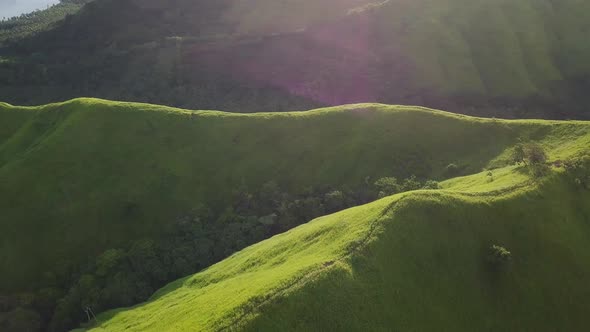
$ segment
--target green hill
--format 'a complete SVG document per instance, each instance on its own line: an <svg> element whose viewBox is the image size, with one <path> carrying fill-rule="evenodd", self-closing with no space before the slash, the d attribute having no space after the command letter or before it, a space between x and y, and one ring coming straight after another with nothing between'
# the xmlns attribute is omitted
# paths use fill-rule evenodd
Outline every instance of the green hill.
<svg viewBox="0 0 590 332"><path fill-rule="evenodd" d="M79 306L91 305L97 311L142 301L164 282L201 270L239 250L321 215L366 202L377 196L369 188L377 179L393 175L399 179L443 179L492 169L492 173L444 181L445 191L418 194L429 198L425 202L450 200L479 215L501 216L505 209L480 209L483 201L502 202L510 191L511 212L518 210L522 200L543 197L565 206L558 212L573 223L583 219L585 209L571 208L567 200L584 201L587 193L577 191L558 174L536 184L524 169L511 167L510 153L517 142L539 141L556 165L587 152L590 141L590 125L581 121L507 120L473 118L419 107L360 104L293 113L236 114L213 111L190 111L161 106L90 99L78 99L39 107L21 107L0 103L0 210L4 211L0 224L0 267L4 272L0 278L0 306L35 308L58 332L86 318ZM389 199L345 212L355 216L346 227L360 231L365 227L354 220L367 212L366 223L374 219L368 211L383 211ZM303 259L311 265L289 264L281 268L295 269L272 282L283 283L308 268L333 255L327 252ZM229 322L221 317L234 311L233 302L225 309L215 309L220 316L199 324L209 328ZM360 232L345 232L347 238L324 247L341 254L341 245L360 239ZM264 297L276 286L265 283L251 294ZM295 251L302 250L289 235L280 235ZM527 214L507 215L501 225L517 220ZM262 264L260 278L274 278ZM440 217L456 209L440 207ZM347 197L333 205L333 197ZM259 246L273 246L275 238ZM540 210L552 206L543 200ZM580 186L585 185L585 176L579 176ZM236 274L235 278L248 278L248 274ZM407 188L421 188L410 181ZM216 273L217 266L202 273ZM292 234L304 234L305 226ZM507 242L514 249L521 244ZM534 236L524 229L523 236Z"/></svg>
<svg viewBox="0 0 590 332"><path fill-rule="evenodd" d="M587 315L589 286L586 281L590 273L588 244L590 205L590 191L582 189L561 172L533 184L518 173L522 170L512 167L495 171L497 178L491 184L487 175L483 173L447 182L443 191L421 191L392 196L370 204L323 217L246 249L204 271L172 283L155 293L150 301L132 308L108 312L98 317L98 323L89 331L208 331L229 330L252 331L308 331L312 330L389 331L527 331L584 330L590 321ZM512 252L513 258L502 266L493 265L488 258L490 247L495 244L505 246ZM461 188L466 183L472 190Z"/></svg>
<svg viewBox="0 0 590 332"><path fill-rule="evenodd" d="M585 41L590 27L590 4L577 0L478 1L456 0L428 1L309 0L271 1L170 1L96 0L51 29L15 42L0 50L0 99L16 104L40 104L84 96L148 102L195 109L216 109L239 112L303 110L323 106L363 102L421 105L474 115L522 118L588 119L590 101L585 92L590 86L590 48Z"/></svg>
<svg viewBox="0 0 590 332"><path fill-rule="evenodd" d="M78 99L69 102L31 108L1 107L3 144L0 148L0 208L4 215L1 234L5 248L2 262L4 273L0 278L3 289L26 286L64 254L81 259L88 254L125 243L134 238L158 235L174 218L201 203L221 208L231 197L232 191L243 185L254 189L271 180L293 193L300 193L310 186L355 186L363 183L366 177L376 178L391 175L403 178L412 174L422 177L438 177L450 162L465 166L465 172L480 171L522 135L548 135L550 126L524 122L508 126L504 122L473 119L418 108L375 105L358 105L300 113L242 115L207 111L186 111L159 106ZM581 126L571 122L562 126Z"/></svg>

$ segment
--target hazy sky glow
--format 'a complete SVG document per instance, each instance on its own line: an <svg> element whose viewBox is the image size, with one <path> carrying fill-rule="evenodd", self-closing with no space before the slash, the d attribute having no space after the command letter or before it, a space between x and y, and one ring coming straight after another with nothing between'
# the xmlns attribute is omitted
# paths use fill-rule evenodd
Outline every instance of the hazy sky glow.
<svg viewBox="0 0 590 332"><path fill-rule="evenodd" d="M28 13L33 11L37 9L45 9L49 5L57 4L60 0L0 0L0 20L3 18L7 18L19 15L24 13Z"/></svg>

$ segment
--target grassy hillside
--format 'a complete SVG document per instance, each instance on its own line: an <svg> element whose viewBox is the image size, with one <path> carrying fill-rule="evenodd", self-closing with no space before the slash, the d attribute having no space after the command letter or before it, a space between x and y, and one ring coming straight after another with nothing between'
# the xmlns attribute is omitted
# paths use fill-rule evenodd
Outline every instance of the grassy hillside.
<svg viewBox="0 0 590 332"><path fill-rule="evenodd" d="M254 189L272 180L291 193L301 193L308 187L354 186L383 176L441 178L448 164L455 163L467 174L495 164L502 164L503 152L520 138L544 140L548 146L555 147L554 156L561 159L571 152L566 147L588 141L588 125L574 122L565 123L488 120L464 117L420 108L371 104L346 106L303 113L241 115L206 111L187 111L152 105L110 102L91 99L79 99L64 103L30 108L3 106L0 110L2 125L0 152L0 204L4 217L0 225L4 248L1 263L9 271L0 278L3 289L24 288L64 254L76 260L137 238L157 235L175 218L201 203L220 208L241 184Z"/></svg>
<svg viewBox="0 0 590 332"><path fill-rule="evenodd" d="M337 190L358 191L385 175L403 179L415 175L420 179L443 179L457 175L479 173L483 168L495 169L493 183L482 183L476 178L450 180L445 186L459 190L497 191L493 187L512 187L519 182L528 183L527 176L507 167L513 146L520 141L537 141L547 149L551 161L566 160L585 151L590 144L590 127L586 122L528 120L514 121L475 118L417 107L361 104L292 113L235 114L212 111L190 111L155 105L115 102L93 99L77 99L67 102L36 107L20 107L0 103L0 209L4 212L0 224L0 266L4 272L0 277L0 291L5 294L31 291L50 303L67 295L67 301L60 308L64 325L72 324L70 313L82 316L77 304L78 292L86 286L92 296L94 279L103 280L107 271L120 262L131 260L132 270L138 270L133 261L139 251L142 261L164 251L175 259L178 251L199 252L171 265L184 267L171 275L185 275L199 270L268 234L272 235L273 221L266 218L273 210L247 211L236 217L236 194L245 195L252 205L251 193L264 193L269 182L274 182L284 193L271 192L272 197L290 195L290 210L301 211L295 221L286 222L279 230L285 230L321 214L317 212L304 213L310 202L306 195L312 187L321 193ZM133 299L145 296L133 293L123 299L109 300L117 289L130 289L139 285L131 276L109 275L117 282L101 300L103 309L111 303L133 303ZM159 241L186 223L186 216L197 221L198 228L180 231L187 242L159 246L157 251L143 239ZM218 218L202 220L192 212L204 206L211 208ZM153 282L159 287L168 278L162 270ZM150 292L152 286L141 286L141 292ZM455 164L453 175L449 173L448 164ZM128 256L119 249L131 250Z"/></svg>
<svg viewBox="0 0 590 332"><path fill-rule="evenodd" d="M2 289L23 288L65 254L77 260L136 238L157 235L175 218L201 203L220 207L241 184L255 188L273 179L290 192L301 192L310 186L356 185L364 182L367 177L378 178L386 175L435 177L450 163L465 165L467 171L480 170L522 134L503 123L466 118L409 107L391 107L379 105L359 105L302 113L242 115L202 111L194 112L149 105L118 103L88 99L78 100L35 108L1 107L3 142L0 147L0 204L5 217L1 223L4 248L1 263L12 272L1 275ZM514 127L523 131L537 129L522 122Z"/></svg>
<svg viewBox="0 0 590 332"><path fill-rule="evenodd" d="M419 191L389 197L373 203L317 219L291 231L250 247L198 274L176 281L157 292L150 301L132 308L108 312L98 317L98 322L89 331L210 331L223 329L252 331L301 330L506 331L530 331L583 330L589 321L587 315L590 269L586 263L590 258L587 237L590 231L590 191L582 190L560 171L540 182L532 182L518 173L523 170L512 167L494 171L501 174L492 184L485 173L446 182L444 191ZM487 260L488 250L494 244L505 246L513 253L513 259L504 266L495 266ZM462 188L467 183L471 189Z"/></svg>

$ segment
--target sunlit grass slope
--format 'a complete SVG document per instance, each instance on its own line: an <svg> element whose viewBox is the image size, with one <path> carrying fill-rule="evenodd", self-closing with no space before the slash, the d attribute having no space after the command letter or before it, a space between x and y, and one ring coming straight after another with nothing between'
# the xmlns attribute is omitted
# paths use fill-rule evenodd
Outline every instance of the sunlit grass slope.
<svg viewBox="0 0 590 332"><path fill-rule="evenodd" d="M508 167L496 171L499 180L489 183L486 174L478 174L444 183L445 190L411 192L394 196L317 219L293 230L250 247L198 274L176 281L157 292L150 301L132 308L108 312L100 316L90 331L211 331L223 329L253 331L552 331L582 331L590 322L586 311L589 305L590 249L590 191L582 191L558 171L542 181L532 181L517 168ZM501 269L495 269L486 261L487 249L494 244L505 246L513 253L513 260Z"/></svg>
<svg viewBox="0 0 590 332"><path fill-rule="evenodd" d="M582 122L519 121L485 120L420 108L371 104L345 106L299 113L241 115L209 111L189 111L144 104L122 103L91 99L79 99L63 103L27 108L0 104L0 267L0 289L13 291L27 289L40 277L66 260L78 264L106 249L125 245L138 238L158 236L176 218L202 203L219 208L228 201L233 190L243 185L254 188L273 179L285 190L296 194L311 186L323 188L353 186L385 176L407 177L412 174L429 178L440 178L449 162L463 167L464 174L480 172L484 167L504 166L508 151L520 138L538 140L550 150L553 159L565 158L590 144L589 126Z"/></svg>

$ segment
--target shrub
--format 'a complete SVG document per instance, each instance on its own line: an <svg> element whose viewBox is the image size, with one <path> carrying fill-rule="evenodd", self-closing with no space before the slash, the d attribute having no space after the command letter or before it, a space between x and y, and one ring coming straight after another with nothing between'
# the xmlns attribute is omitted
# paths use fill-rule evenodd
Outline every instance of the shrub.
<svg viewBox="0 0 590 332"><path fill-rule="evenodd" d="M488 171L486 175L487 179L488 184L489 183L494 181L493 171L492 173L492 171Z"/></svg>

